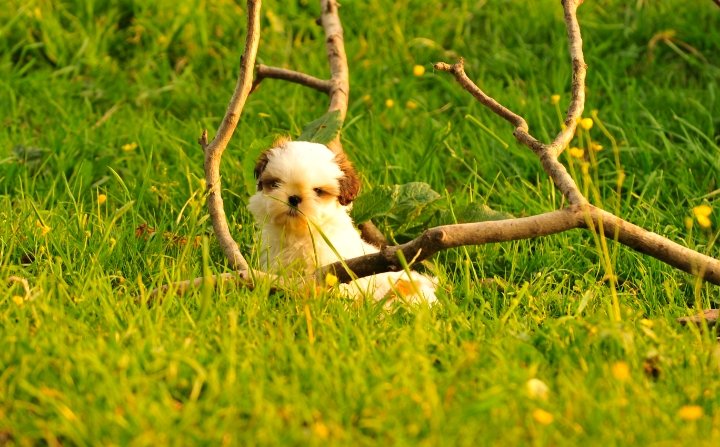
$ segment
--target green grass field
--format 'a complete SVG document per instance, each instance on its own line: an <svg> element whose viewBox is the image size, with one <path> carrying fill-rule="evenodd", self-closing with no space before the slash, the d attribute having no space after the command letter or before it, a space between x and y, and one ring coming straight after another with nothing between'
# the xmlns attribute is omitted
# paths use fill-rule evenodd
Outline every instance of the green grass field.
<svg viewBox="0 0 720 447"><path fill-rule="evenodd" d="M229 285L166 298L152 307L140 303L155 286L228 269L214 238L205 206L201 150L196 141L202 129L216 130L235 83L245 28L245 2L192 0L9 0L0 16L0 445L327 445L717 445L720 440L720 351L716 332L678 325L674 319L720 303L718 288L612 242L604 253L590 232L575 231L541 239L452 250L432 259L441 281L441 306L386 310L374 303L352 304L330 293L309 296L301 293L269 294L265 283L252 290ZM374 186L426 182L444 198L411 223L388 217L376 219L381 229L398 243L416 236L424 227L476 218L484 206L518 217L560 208L563 202L531 152L514 141L511 127L481 107L446 74L433 72L432 62L464 56L468 74L493 97L526 117L534 134L545 141L554 136L569 100L570 67L560 1L344 0L341 11L351 72L351 104L343 135L346 150L359 168L368 195ZM587 1L579 10L588 67L587 117L594 111L595 125L575 143L593 157L584 177L580 161L563 156L594 203L691 248L719 258L720 184L720 9L709 0ZM232 231L247 254L253 253L253 221L245 208L252 186L252 165L262 145L252 143L281 134L295 134L327 109L327 97L304 88L269 79L251 97L223 162L224 197ZM328 71L316 1L265 1L259 61L325 77ZM700 204L714 207L709 228L702 227L691 210ZM614 318L611 274L616 275L621 319ZM412 74L415 64L426 68L422 76Z"/></svg>

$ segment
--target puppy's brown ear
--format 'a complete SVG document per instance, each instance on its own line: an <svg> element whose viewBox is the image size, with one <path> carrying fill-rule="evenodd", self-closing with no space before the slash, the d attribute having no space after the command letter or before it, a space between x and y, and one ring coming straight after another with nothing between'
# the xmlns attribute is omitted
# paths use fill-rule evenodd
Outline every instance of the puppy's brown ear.
<svg viewBox="0 0 720 447"><path fill-rule="evenodd" d="M361 182L351 162L347 158L344 153L337 153L335 160L344 175L339 180L339 192L338 199L340 204L345 206L351 203L357 196L360 190Z"/></svg>
<svg viewBox="0 0 720 447"><path fill-rule="evenodd" d="M264 171L269 161L269 150L265 150L259 157L256 163L254 170L254 176L256 180L260 178L261 175ZM260 189L260 185L258 182L258 190Z"/></svg>
<svg viewBox="0 0 720 447"><path fill-rule="evenodd" d="M254 170L254 175L255 179L259 179L259 178L265 169L268 163L269 159L268 155L270 150L274 148L280 148L292 140L289 136L278 136L273 143L270 148L266 150L261 154L256 163ZM260 189L260 185L258 183L258 189Z"/></svg>

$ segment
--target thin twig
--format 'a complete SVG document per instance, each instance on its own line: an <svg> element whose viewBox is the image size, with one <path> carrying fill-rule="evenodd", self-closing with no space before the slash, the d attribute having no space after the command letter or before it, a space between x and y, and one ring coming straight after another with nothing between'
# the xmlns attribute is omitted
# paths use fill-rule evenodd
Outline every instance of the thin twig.
<svg viewBox="0 0 720 447"><path fill-rule="evenodd" d="M578 120L581 116L585 106L585 83L587 68L584 58L580 28L577 18L577 8L584 0L563 0L564 16L567 31L572 68L571 100L564 123L565 127L547 147L554 156L559 156L568 145L574 136Z"/></svg>
<svg viewBox="0 0 720 447"><path fill-rule="evenodd" d="M437 70L450 72L461 86L480 102L496 114L515 126L514 135L519 142L529 148L538 156L545 171L567 199L570 204L582 204L587 203L574 180L563 165L557 159L557 154L547 145L540 142L528 132L528 125L524 119L495 100L481 90L465 73L463 59L453 65L441 62L434 65Z"/></svg>
<svg viewBox="0 0 720 447"><path fill-rule="evenodd" d="M308 87L326 94L330 94L332 86L331 82L327 80L323 80L304 73L292 70L268 66L261 64L256 65L255 78L251 91L254 92L255 90L264 79L275 79L282 80L302 85Z"/></svg>

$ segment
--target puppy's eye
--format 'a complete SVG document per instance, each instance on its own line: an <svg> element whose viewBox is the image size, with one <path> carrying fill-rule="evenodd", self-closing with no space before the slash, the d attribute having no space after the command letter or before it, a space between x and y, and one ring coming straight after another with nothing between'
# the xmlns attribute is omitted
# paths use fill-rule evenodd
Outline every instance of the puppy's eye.
<svg viewBox="0 0 720 447"><path fill-rule="evenodd" d="M327 192L320 188L314 188L314 192L315 192L317 196L321 197L327 194Z"/></svg>
<svg viewBox="0 0 720 447"><path fill-rule="evenodd" d="M266 180L262 182L264 188L267 189L276 189L280 186L281 182L278 180Z"/></svg>

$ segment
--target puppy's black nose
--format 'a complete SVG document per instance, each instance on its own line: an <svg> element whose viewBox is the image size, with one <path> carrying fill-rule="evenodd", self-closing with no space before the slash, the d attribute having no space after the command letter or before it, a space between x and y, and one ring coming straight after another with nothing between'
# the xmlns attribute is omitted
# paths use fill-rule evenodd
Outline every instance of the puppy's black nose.
<svg viewBox="0 0 720 447"><path fill-rule="evenodd" d="M302 202L302 198L301 197L296 195L293 195L288 198L288 200L289 204L294 207L296 207Z"/></svg>

